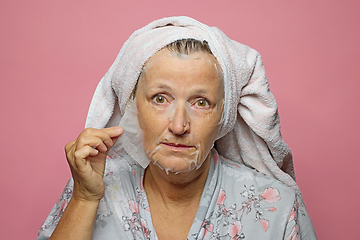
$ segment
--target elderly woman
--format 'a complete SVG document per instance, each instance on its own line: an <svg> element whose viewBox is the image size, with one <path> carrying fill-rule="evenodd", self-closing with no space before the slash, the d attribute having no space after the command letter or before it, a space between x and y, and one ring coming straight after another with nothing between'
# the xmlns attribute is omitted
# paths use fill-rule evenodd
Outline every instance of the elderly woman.
<svg viewBox="0 0 360 240"><path fill-rule="evenodd" d="M281 137L279 119L275 100L269 89L260 55L253 49L231 40L217 28L211 28L188 17L173 17L155 21L134 33L124 45L114 63L97 87L90 108L85 129L76 140L67 144L65 148L72 176L59 200L55 205L39 232L39 239L236 239L317 239L294 178L291 153Z"/></svg>

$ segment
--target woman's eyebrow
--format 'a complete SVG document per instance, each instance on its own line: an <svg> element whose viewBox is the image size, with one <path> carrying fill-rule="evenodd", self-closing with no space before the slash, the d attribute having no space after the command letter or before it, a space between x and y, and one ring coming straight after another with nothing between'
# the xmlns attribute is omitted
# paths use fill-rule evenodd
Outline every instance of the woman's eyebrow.
<svg viewBox="0 0 360 240"><path fill-rule="evenodd" d="M154 84L154 85L150 87L150 90L156 89L160 89L171 90L172 88L168 85L160 83L158 83Z"/></svg>
<svg viewBox="0 0 360 240"><path fill-rule="evenodd" d="M174 90L172 89L174 88L169 85L161 83L156 83L148 89L151 91L158 90L160 90L158 89L169 91ZM193 95L200 95L205 94L205 95L209 94L210 91L208 89L202 88L193 89L190 87L189 89L188 87L188 92L192 94Z"/></svg>
<svg viewBox="0 0 360 240"><path fill-rule="evenodd" d="M192 92L195 94L207 94L209 91L210 90L204 89L196 89Z"/></svg>

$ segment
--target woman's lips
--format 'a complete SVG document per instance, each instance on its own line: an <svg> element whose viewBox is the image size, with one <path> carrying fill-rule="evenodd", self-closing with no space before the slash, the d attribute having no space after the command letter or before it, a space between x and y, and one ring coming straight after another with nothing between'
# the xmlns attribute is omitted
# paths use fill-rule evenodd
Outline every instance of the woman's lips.
<svg viewBox="0 0 360 240"><path fill-rule="evenodd" d="M190 149L194 147L192 146L190 146L182 144L168 143L161 143L161 145L163 145L165 147L174 151L185 151Z"/></svg>

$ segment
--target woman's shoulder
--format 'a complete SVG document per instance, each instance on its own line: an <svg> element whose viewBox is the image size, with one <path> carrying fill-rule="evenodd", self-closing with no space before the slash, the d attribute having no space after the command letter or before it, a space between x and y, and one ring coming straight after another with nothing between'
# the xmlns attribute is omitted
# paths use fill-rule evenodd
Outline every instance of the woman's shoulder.
<svg viewBox="0 0 360 240"><path fill-rule="evenodd" d="M286 185L275 178L269 177L264 174L241 163L225 158L217 154L220 165L221 177L222 186L226 189L232 188L232 191L237 192L243 197L253 196L257 195L261 199L267 202L276 202L281 199L283 203L288 201L289 205L293 204L294 200L296 196L296 191L292 188ZM214 159L216 162L216 155Z"/></svg>
<svg viewBox="0 0 360 240"><path fill-rule="evenodd" d="M267 176L257 171L238 162L224 158L217 154L212 154L215 168L204 196L211 196L213 204L211 217L207 220L215 233L224 231L228 235L246 236L252 239L281 239L285 236L292 239L302 235L307 232L310 237L305 239L316 239L312 226L300 197L294 189L282 183L278 180Z"/></svg>

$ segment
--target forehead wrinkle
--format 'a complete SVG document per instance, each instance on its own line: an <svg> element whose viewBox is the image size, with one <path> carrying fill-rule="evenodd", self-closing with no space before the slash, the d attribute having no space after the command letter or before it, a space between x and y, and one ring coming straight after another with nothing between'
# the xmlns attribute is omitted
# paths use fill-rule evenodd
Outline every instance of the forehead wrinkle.
<svg viewBox="0 0 360 240"><path fill-rule="evenodd" d="M215 71L219 74L219 69L221 73L221 67L217 66L218 62L214 56L210 54L202 53L193 53L189 55L185 55L188 57L182 57L183 54L174 53L167 50L164 52L165 49L157 53L148 60L145 64L142 73L145 74L148 70L153 68L154 65L160 61L164 61L164 59L167 63L180 60L181 61L192 61L190 60L197 62L201 60L203 60L216 70ZM185 69L180 69L175 65L170 69L168 70L173 71L175 71L181 73L179 74L188 72L183 70ZM202 67L196 71L200 74L204 72ZM199 54L201 55L205 54L212 59L207 59L203 56L198 56ZM194 66L186 66L192 70L197 70L192 68ZM158 65L155 70L162 70Z"/></svg>
<svg viewBox="0 0 360 240"><path fill-rule="evenodd" d="M194 84L202 86L202 85L206 86L209 84L206 82L200 81L200 79L209 79L207 80L213 79L212 73L202 68L197 69L193 69L190 65L185 68L180 68L176 66L168 68L163 68L156 66L152 66L151 68L147 68L143 75L142 74L143 79L147 82L157 82L161 81L165 83L154 83L154 87L165 88L172 85L171 83L174 82L179 81L179 79L183 79L184 83L190 81L189 84L182 84L181 86L187 87L194 86ZM218 85L222 85L222 80L217 73L215 78L220 81Z"/></svg>
<svg viewBox="0 0 360 240"><path fill-rule="evenodd" d="M206 88L207 84L195 80L208 77L205 76L212 77L207 74L212 74L211 71L207 71L206 65L216 72L216 75L220 81L218 88L214 93L222 95L220 91L223 87L223 80L219 71L218 63L215 57L209 55L210 59L197 55L202 53L191 54L188 58L182 58L173 53L163 51L159 52L148 60L144 67L141 78L145 81L149 91L156 89L171 90L179 89L184 90L192 94L210 94L214 91ZM193 65L187 66L188 70L183 68L179 68L175 63L172 67L170 63L170 68L163 68L161 67L164 61L168 63L179 61L193 61L197 62L203 60L205 64L194 70ZM172 81L172 74L179 74L180 78L184 77L184 81L190 81L194 84L186 84L176 85L176 80ZM192 77L197 83L196 85L191 79L187 77ZM195 86L195 90L191 88Z"/></svg>

